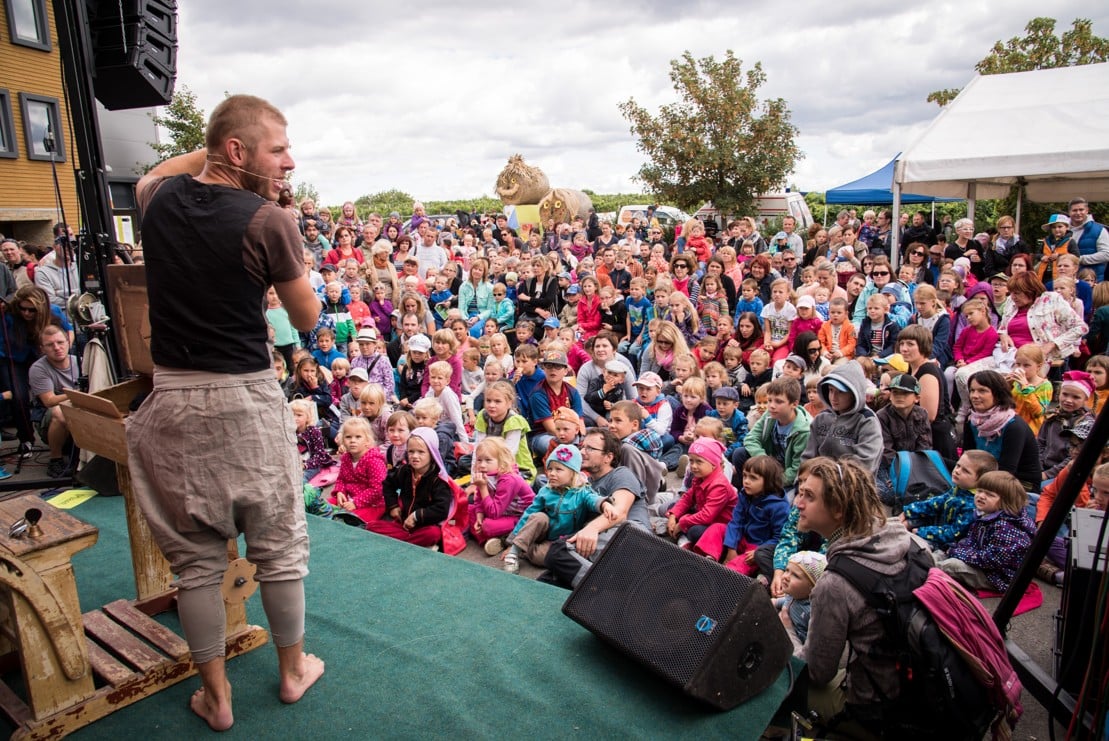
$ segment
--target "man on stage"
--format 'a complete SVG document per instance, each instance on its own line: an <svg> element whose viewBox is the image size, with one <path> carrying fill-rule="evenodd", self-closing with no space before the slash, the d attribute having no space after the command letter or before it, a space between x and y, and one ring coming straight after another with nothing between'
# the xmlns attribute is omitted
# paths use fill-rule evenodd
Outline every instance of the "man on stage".
<svg viewBox="0 0 1109 741"><path fill-rule="evenodd" d="M275 202L293 166L284 116L267 101L239 94L225 99L210 116L203 150L163 161L137 183L137 196L143 212L143 242L149 295L154 391L127 422L128 446L135 496L177 578L180 621L204 686L191 698L191 708L216 731L232 727L231 688L225 672L225 614L221 583L227 566L226 541L245 533L248 559L256 565L262 600L278 655L281 701L295 703L324 672L322 660L304 652L304 577L307 573L308 542L293 421L273 373L264 311L266 290L273 284L294 326L303 331L314 328L321 306L304 273L302 239L294 223Z"/></svg>

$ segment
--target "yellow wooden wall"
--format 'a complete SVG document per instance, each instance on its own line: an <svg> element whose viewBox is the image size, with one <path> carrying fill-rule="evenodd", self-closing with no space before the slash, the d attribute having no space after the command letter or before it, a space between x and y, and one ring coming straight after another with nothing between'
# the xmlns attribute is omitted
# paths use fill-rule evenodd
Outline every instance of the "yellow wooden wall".
<svg viewBox="0 0 1109 741"><path fill-rule="evenodd" d="M57 164L59 183L67 220L76 228L80 220L74 176L77 161L63 86L63 76L51 0L45 1L52 44L51 51L43 51L11 43L7 18L6 3L0 2L0 87L9 90L15 142L20 155L15 159L0 158L0 221L8 221L4 213L13 214L22 209L48 209L56 212L57 203L50 161L28 160L19 99L20 92L46 96L58 99L66 160Z"/></svg>

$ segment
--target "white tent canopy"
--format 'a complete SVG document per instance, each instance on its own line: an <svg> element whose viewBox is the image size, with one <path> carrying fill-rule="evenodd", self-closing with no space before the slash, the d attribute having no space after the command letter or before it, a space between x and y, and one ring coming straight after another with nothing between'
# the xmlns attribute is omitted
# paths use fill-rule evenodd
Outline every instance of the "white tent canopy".
<svg viewBox="0 0 1109 741"><path fill-rule="evenodd" d="M921 137L900 156L895 172L895 190L927 195L974 200L1006 197L1014 185L1024 184L1027 199L1038 202L1065 201L1078 195L1093 201L1109 200L1109 62L1074 67L975 77L935 119Z"/></svg>

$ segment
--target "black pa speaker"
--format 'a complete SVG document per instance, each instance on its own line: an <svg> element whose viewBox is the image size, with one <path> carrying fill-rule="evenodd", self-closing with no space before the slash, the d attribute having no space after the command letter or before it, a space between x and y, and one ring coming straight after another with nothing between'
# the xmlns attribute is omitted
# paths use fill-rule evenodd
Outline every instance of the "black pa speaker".
<svg viewBox="0 0 1109 741"><path fill-rule="evenodd" d="M644 530L626 524L621 527L563 606L563 613L611 645L656 672L687 694L725 711L761 693L774 683L791 658L792 646L765 590L753 580L708 559L684 550Z"/></svg>
<svg viewBox="0 0 1109 741"><path fill-rule="evenodd" d="M94 68L94 89L96 97L108 110L114 110L167 105L172 101L176 72L177 30L177 0L89 0Z"/></svg>

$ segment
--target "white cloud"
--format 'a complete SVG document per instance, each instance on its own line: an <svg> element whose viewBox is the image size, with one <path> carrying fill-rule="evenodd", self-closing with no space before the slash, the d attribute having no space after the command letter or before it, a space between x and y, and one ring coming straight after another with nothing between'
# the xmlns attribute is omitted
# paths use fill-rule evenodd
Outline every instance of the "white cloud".
<svg viewBox="0 0 1109 741"><path fill-rule="evenodd" d="M732 49L747 67L760 60L767 77L762 96L787 99L805 156L790 180L804 190L823 189L863 176L909 145L939 110L923 100L932 89L963 86L995 40L1021 35L1028 19L1048 11L1066 28L1075 17L1091 17L1097 34L1109 35L1109 10L1070 0L1046 8L1033 0L1014 0L1001 6L981 0L907 6L869 0L728 3L718 0L690 3L572 2L516 7L481 0L464 4L435 0L402 7L375 1L326 0L295 10L259 0L194 0L180 4L178 82L190 86L207 112L228 92L247 92L269 98L285 112L298 166L295 179L313 183L328 204L395 187L423 200L491 195L494 181L508 156L518 152L547 173L552 185L608 192L639 190L633 179L643 161L617 105L631 96L650 110L674 99L668 63L688 49L698 58Z"/></svg>

